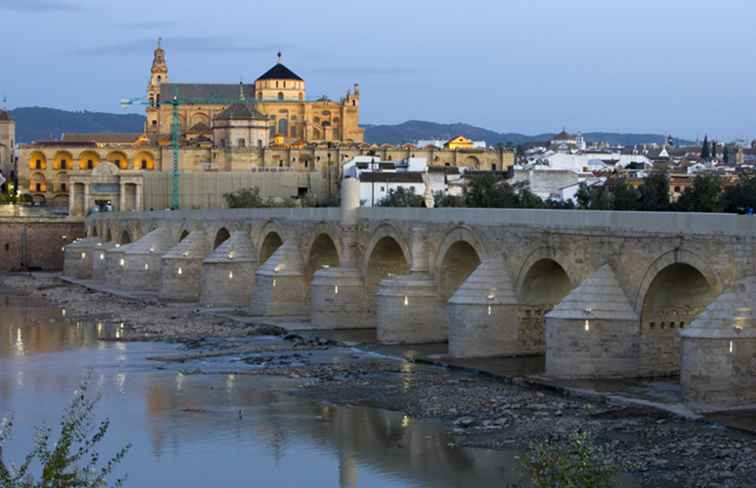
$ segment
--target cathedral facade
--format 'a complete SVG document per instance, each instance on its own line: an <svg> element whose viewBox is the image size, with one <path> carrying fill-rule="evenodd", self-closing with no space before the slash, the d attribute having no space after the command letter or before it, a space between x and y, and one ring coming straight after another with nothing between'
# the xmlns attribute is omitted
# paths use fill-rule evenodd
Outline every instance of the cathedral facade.
<svg viewBox="0 0 756 488"><path fill-rule="evenodd" d="M273 140L276 136L282 143L299 144L324 142L347 143L360 143L364 141L364 129L360 128L360 87L357 83L338 101L323 98L315 100L307 100L305 81L283 64L280 52L276 64L256 80L254 84L219 84L171 83L164 49L159 44L154 52L147 93L148 108L145 135L158 142L170 140L174 120L173 103L177 103L180 129L188 138L213 138L212 129L218 116L231 105L241 103L252 107L267 119L268 140ZM238 145L241 139L227 141L223 143L231 146ZM256 145L260 139L251 141L244 139L243 145Z"/></svg>

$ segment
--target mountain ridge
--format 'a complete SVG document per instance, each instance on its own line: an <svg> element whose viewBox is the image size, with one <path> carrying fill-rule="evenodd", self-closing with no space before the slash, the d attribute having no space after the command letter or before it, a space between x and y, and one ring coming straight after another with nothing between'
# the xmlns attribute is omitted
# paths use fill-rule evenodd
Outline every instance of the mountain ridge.
<svg viewBox="0 0 756 488"><path fill-rule="evenodd" d="M20 107L9 111L16 122L17 139L18 143L58 139L66 132L143 132L145 117L140 114L120 114L86 111L70 111L45 107ZM416 120L411 120L398 124L366 124L362 126L366 129L365 142L379 144L403 144L425 139L447 139L460 135L476 140L483 140L490 146L501 144L518 145L539 142L546 142L553 137L555 133L546 133L531 135L512 132L502 133L461 122L447 124ZM639 144L663 143L667 136L656 134L641 134L610 132L588 132L583 134L588 143L603 141L613 145L633 146ZM675 138L675 143L679 145L691 144L693 142Z"/></svg>

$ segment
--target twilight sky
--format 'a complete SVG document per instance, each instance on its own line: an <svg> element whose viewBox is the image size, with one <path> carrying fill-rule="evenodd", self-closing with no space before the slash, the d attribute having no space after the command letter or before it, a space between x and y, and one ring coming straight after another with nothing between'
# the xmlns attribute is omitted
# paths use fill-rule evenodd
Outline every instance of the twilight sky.
<svg viewBox="0 0 756 488"><path fill-rule="evenodd" d="M283 0L131 0L125 3L105 0L0 0L0 37L5 48L0 49L0 96L7 94L9 107L36 105L72 109L119 112L119 99L144 95L156 36L163 36L172 82L250 82L274 64L276 51L283 50L285 63L307 81L308 96L340 97L356 80L362 84L363 123L395 123L410 119L470 123L495 130L534 133L561 129L672 133L689 139L706 133L719 139L756 137L756 3L752 0Z"/></svg>

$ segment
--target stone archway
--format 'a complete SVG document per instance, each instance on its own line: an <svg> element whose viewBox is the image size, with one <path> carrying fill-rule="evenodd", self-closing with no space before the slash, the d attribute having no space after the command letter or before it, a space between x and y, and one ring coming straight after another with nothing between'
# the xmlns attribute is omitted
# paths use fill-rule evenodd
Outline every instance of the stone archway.
<svg viewBox="0 0 756 488"><path fill-rule="evenodd" d="M466 241L461 240L455 242L448 247L446 251L441 257L441 263L438 269L440 297L442 305L445 305L463 283L475 270L481 264L481 257L473 245Z"/></svg>
<svg viewBox="0 0 756 488"><path fill-rule="evenodd" d="M520 328L519 332L522 344L529 350L543 350L545 339L545 315L550 311L568 295L572 288L572 283L567 272L559 262L552 258L545 257L534 261L524 273L518 289Z"/></svg>
<svg viewBox="0 0 756 488"><path fill-rule="evenodd" d="M365 283L368 306L367 307L369 315L375 314L376 310L376 295L380 281L392 275L404 275L408 274L410 269L409 262L406 252L395 238L389 235L385 235L377 240L371 247L370 251L367 255L367 261L365 277Z"/></svg>
<svg viewBox="0 0 756 488"><path fill-rule="evenodd" d="M326 233L320 233L315 237L310 246L309 251L305 265L305 282L307 293L310 294L310 285L314 275L318 270L328 267L334 268L339 266L339 252L335 241Z"/></svg>
<svg viewBox="0 0 756 488"><path fill-rule="evenodd" d="M283 245L283 240L277 231L269 231L262 240L259 251L258 263L261 266L272 256L279 247Z"/></svg>
<svg viewBox="0 0 756 488"><path fill-rule="evenodd" d="M640 332L640 376L655 376L676 374L680 367L680 330L684 328L698 316L718 295L716 284L712 284L702 271L693 265L685 262L673 262L659 270L651 279L642 296Z"/></svg>
<svg viewBox="0 0 756 488"><path fill-rule="evenodd" d="M213 250L217 249L225 241L230 238L230 233L225 227L221 227L216 234L213 245Z"/></svg>

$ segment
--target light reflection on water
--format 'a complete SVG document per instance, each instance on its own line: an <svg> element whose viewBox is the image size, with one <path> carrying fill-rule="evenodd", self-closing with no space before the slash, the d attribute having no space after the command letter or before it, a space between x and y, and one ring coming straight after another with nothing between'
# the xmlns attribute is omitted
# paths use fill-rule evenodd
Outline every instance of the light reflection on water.
<svg viewBox="0 0 756 488"><path fill-rule="evenodd" d="M289 379L232 375L192 375L173 370L161 370L144 358L176 350L174 345L100 342L97 337L113 336L120 331L120 324L68 322L61 311L23 297L0 297L0 417L11 410L15 414L16 431L7 456L17 460L30 446L34 426L44 422L55 426L60 411L67 405L74 389L90 368L102 397L97 411L111 417L112 423L105 450L112 452L129 441L134 446L122 466L129 475L127 486L216 486L249 486L250 481L278 486L369 487L417 487L505 486L515 463L514 453L451 448L446 434L434 424L417 422L404 415L365 408L342 408L314 403L288 394L295 385ZM403 369L399 381L406 387L412 382L412 369Z"/></svg>

